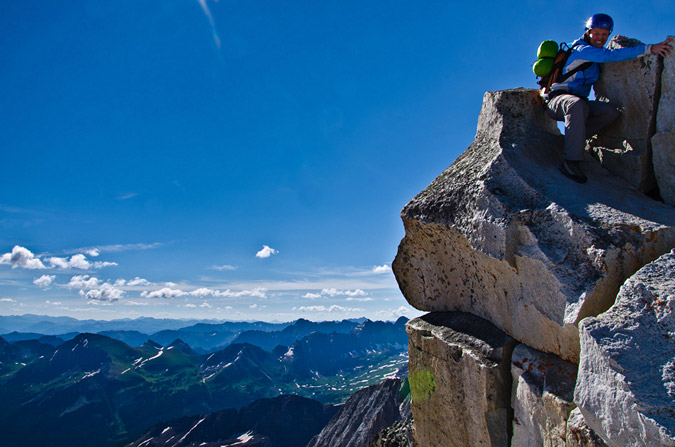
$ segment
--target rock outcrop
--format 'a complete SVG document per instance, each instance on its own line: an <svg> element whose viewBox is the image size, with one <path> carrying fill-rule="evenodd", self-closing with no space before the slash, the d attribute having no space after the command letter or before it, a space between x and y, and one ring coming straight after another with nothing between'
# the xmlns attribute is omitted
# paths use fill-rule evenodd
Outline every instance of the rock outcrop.
<svg viewBox="0 0 675 447"><path fill-rule="evenodd" d="M594 87L596 98L603 100L608 100L622 109L622 114L616 122L606 128L592 144L604 167L626 180L641 191L646 192L653 190L657 185L652 164L652 154L651 139L654 135L659 105L663 59L655 54L634 59L620 62L602 64L602 77ZM642 43L634 39L615 37L608 44L608 48L621 48L632 47Z"/></svg>
<svg viewBox="0 0 675 447"><path fill-rule="evenodd" d="M567 423L570 413L576 406L573 401L573 395L577 371L576 365L562 360L554 355L540 352L521 344L515 348L512 358L512 404L514 412L512 446L535 447L545 445L554 447L566 447Z"/></svg>
<svg viewBox="0 0 675 447"><path fill-rule="evenodd" d="M645 445L654 446L675 446L675 249L640 270L623 285L616 302L610 310L597 317L586 319L580 324L582 355L574 398L589 426L611 446Z"/></svg>
<svg viewBox="0 0 675 447"><path fill-rule="evenodd" d="M415 426L415 438L420 446L478 446L483 445L508 446L511 414L510 403L510 359L515 341L486 320L467 313L455 312L434 312L408 322L409 346L409 377Z"/></svg>
<svg viewBox="0 0 675 447"><path fill-rule="evenodd" d="M675 445L673 434L675 384L674 330L666 321L673 312L673 291L653 292L654 284L670 280L663 263L675 245L675 211L660 180L664 204L652 190L659 176L651 158L652 143L671 138L672 117L675 111L670 57L665 65L654 55L604 70L607 98L625 98L624 121L589 143L596 155L586 154L587 183L579 186L558 172L564 141L555 122L547 117L534 89L517 89L486 93L474 142L453 164L404 207L401 214L406 232L392 266L401 290L411 306L431 313L408 323L411 389L415 439L420 447L458 445L568 446ZM657 337L658 361L638 363L639 355L648 356L645 348L630 359L627 331L637 326L655 327L640 344ZM634 149L621 155L609 154L607 141L618 141ZM646 313L649 299L671 313L658 316ZM627 166L640 162L634 173L612 167L609 158ZM644 84L619 80L635 76ZM672 154L673 148L667 140L665 152ZM633 319L628 309L641 309ZM628 431L640 432L631 439Z"/></svg>
<svg viewBox="0 0 675 447"><path fill-rule="evenodd" d="M578 322L587 316L596 315L610 307L623 281L642 266L655 259L675 245L675 208L651 200L605 170L588 156L589 183L582 185L571 182L558 171L563 142L555 123L544 114L535 90L515 89L486 93L474 142L456 162L403 208L402 217L406 232L392 266L401 290L408 301L419 310L469 312L487 319L512 337L542 351L555 354L568 361L579 362Z"/></svg>
<svg viewBox="0 0 675 447"><path fill-rule="evenodd" d="M651 138L654 172L661 196L666 203L675 206L675 57L666 57L663 62L663 70L661 80L661 92L658 113L656 119L656 134Z"/></svg>

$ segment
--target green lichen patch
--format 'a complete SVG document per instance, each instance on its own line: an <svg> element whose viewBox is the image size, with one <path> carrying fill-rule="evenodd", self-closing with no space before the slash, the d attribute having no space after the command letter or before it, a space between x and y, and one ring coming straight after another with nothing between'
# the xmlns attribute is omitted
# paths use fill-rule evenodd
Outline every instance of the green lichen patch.
<svg viewBox="0 0 675 447"><path fill-rule="evenodd" d="M435 379L431 371L424 369L415 372L409 375L409 381L411 397L413 402L422 402L429 399L435 391Z"/></svg>

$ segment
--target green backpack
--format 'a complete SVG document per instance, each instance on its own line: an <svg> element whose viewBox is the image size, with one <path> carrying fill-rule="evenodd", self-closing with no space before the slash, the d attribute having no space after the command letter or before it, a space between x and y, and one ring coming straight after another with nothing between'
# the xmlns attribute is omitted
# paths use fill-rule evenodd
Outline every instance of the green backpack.
<svg viewBox="0 0 675 447"><path fill-rule="evenodd" d="M562 74L563 69L573 49L577 44L570 47L565 42L559 46L557 42L550 40L545 40L540 45L537 52L537 56L538 60L533 64L533 71L536 76L540 78L538 83L545 93L548 93L552 84L558 82L562 82L579 71L584 70L592 65L592 62L587 62L564 74Z"/></svg>

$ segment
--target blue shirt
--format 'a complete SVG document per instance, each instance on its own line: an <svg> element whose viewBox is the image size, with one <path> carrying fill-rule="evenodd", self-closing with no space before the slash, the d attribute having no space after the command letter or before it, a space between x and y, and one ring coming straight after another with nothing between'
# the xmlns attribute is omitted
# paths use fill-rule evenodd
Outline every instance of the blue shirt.
<svg viewBox="0 0 675 447"><path fill-rule="evenodd" d="M572 43L573 49L563 69L563 73L566 73L582 64L589 62L594 62L591 66L584 70L580 70L561 83L555 83L551 85L551 91L562 90L581 97L588 97L592 86L599 78L600 72L599 63L614 62L633 59L650 53L650 46L646 45L640 45L633 47L616 49L598 48L589 44L581 38Z"/></svg>

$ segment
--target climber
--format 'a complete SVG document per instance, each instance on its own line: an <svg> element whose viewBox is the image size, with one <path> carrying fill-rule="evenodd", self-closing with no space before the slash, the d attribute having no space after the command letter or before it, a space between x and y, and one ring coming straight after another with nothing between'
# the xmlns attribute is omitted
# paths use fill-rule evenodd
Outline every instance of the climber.
<svg viewBox="0 0 675 447"><path fill-rule="evenodd" d="M587 20L584 35L572 44L573 48L563 70L564 74L582 64L589 63L586 67L580 70L562 82L552 84L551 90L544 98L547 104L547 112L554 119L565 122L565 140L564 159L560 167L562 174L579 183L585 183L587 179L582 167L586 138L595 134L620 116L620 110L612 103L588 100L591 88L598 79L600 72L598 63L622 61L654 53L665 58L672 50L670 38L658 44L646 45L611 50L604 47L613 29L613 19L605 14L595 14Z"/></svg>

